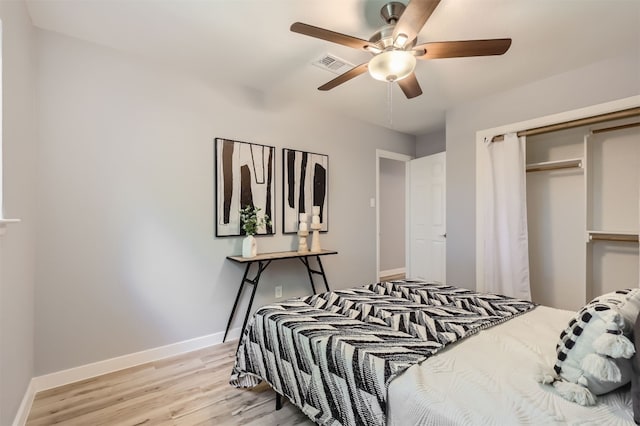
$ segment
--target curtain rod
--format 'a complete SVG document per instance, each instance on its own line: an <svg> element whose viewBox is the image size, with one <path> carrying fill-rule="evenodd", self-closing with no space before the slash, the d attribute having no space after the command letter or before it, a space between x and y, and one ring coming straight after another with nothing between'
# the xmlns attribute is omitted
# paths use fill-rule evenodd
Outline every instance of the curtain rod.
<svg viewBox="0 0 640 426"><path fill-rule="evenodd" d="M530 136L579 127L586 125L595 124L620 119L638 116L640 115L640 107L623 110L589 117L588 117L536 128L519 131L517 133L517 137L526 136ZM504 141L504 135L497 135L492 138L492 142Z"/></svg>

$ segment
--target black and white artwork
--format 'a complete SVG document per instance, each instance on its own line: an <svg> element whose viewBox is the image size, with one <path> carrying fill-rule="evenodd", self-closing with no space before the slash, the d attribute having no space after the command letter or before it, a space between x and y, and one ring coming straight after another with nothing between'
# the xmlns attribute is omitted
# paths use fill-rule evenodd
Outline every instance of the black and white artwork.
<svg viewBox="0 0 640 426"><path fill-rule="evenodd" d="M235 236L246 235L241 226L239 209L249 206L253 206L261 209L258 215L266 215L271 219L272 224L258 229L257 235L275 234L275 147L268 146L219 138L215 138L215 154L216 180L215 184L216 198L215 230L216 236Z"/></svg>
<svg viewBox="0 0 640 426"><path fill-rule="evenodd" d="M306 213L309 222L311 224L312 206L320 206L320 214L321 232L328 232L328 156L325 155L288 149L284 148L283 153L283 233L296 233L299 226L299 213Z"/></svg>

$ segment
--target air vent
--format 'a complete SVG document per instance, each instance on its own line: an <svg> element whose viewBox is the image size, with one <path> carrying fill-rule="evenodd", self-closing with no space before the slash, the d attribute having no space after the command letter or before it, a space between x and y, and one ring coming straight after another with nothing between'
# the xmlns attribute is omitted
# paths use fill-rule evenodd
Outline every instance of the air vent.
<svg viewBox="0 0 640 426"><path fill-rule="evenodd" d="M326 54L321 57L313 62L313 65L339 75L344 73L348 71L355 66L346 61L330 54Z"/></svg>

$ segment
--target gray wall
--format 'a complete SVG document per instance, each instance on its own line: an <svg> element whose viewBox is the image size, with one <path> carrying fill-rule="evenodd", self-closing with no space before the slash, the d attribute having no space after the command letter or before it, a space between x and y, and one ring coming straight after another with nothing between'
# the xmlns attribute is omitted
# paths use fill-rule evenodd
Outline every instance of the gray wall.
<svg viewBox="0 0 640 426"><path fill-rule="evenodd" d="M384 271L405 268L405 224L406 220L405 213L405 172L405 162L380 157L380 197L379 201L380 221L380 270Z"/></svg>
<svg viewBox="0 0 640 426"><path fill-rule="evenodd" d="M215 239L213 228L213 138L218 136L328 154L330 158L330 233L322 235L323 246L341 251L324 262L333 288L363 284L375 279L375 210L368 205L375 192L375 148L414 155L413 137L281 101L272 100L252 91L221 86L95 46L45 32L39 32L34 50L33 30L22 2L0 2L0 18L3 22L4 157L5 215L24 219L19 225L12 225L0 243L0 424L10 424L32 376L222 331L243 269L223 259L226 255L240 253L240 238ZM475 131L594 104L640 93L639 57L635 54L616 58L485 98L448 111L446 133L447 158L448 280L473 289L475 280ZM271 301L275 284L284 284L284 298L309 293L298 263L272 264L261 283L255 306ZM259 237L260 251L284 250L296 247L294 236ZM323 139L327 127L342 129L332 141ZM276 187L281 188L281 164L278 156ZM31 86L38 62L37 91ZM424 134L418 145L434 137ZM39 230L36 254L35 221Z"/></svg>
<svg viewBox="0 0 640 426"><path fill-rule="evenodd" d="M23 219L21 223L9 225L5 235L0 237L0 425L11 425L34 371L34 278L35 238L34 234L36 158L34 84L35 62L35 49L32 27L23 2L11 1L1 1L0 6L0 17L2 21L3 109L3 136L4 212L6 217Z"/></svg>
<svg viewBox="0 0 640 426"><path fill-rule="evenodd" d="M323 247L339 250L339 255L326 257L323 262L333 289L361 285L376 279L375 209L369 207L369 199L375 196L376 148L414 155L415 137L269 98L250 90L221 86L110 50L47 32L39 32L38 119L40 157L36 314L36 374L42 374L223 331L244 269L224 258L241 252L241 238L214 238L213 138L221 137L276 146L277 236L258 238L259 252L290 250L297 246L296 236L281 234L281 147L329 154L329 232L320 236ZM284 298L311 292L301 263L293 260L272 264L262 278L253 307L273 301L274 285L283 285ZM341 129L327 139L326 128ZM234 327L242 325L241 314Z"/></svg>
<svg viewBox="0 0 640 426"><path fill-rule="evenodd" d="M630 52L627 56L614 58L566 73L561 74L466 104L448 111L446 127L447 170L447 281L453 284L475 289L475 184L475 139L476 131L535 118L640 94L640 63L639 52Z"/></svg>
<svg viewBox="0 0 640 426"><path fill-rule="evenodd" d="M444 128L416 137L416 158L422 157L446 151L446 128Z"/></svg>

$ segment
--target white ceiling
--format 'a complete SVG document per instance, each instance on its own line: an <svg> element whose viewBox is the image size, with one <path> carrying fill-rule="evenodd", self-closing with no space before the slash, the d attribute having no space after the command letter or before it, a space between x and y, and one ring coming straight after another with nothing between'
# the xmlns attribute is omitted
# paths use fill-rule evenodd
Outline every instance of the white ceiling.
<svg viewBox="0 0 640 426"><path fill-rule="evenodd" d="M418 42L511 37L513 41L510 50L502 56L419 61L415 72L425 94L410 100L406 99L397 85L392 86L390 105L388 83L379 82L364 74L328 92L320 92L316 88L337 76L310 64L320 56L329 53L356 65L369 60L370 54L291 32L288 26L298 21L367 39L383 24L378 14L385 0L26 0L34 26L141 56L167 66L183 68L220 82L226 82L261 91L268 98L297 100L407 133L418 135L443 128L445 111L455 105L632 51L640 52L640 0L443 0L418 36Z"/></svg>

